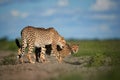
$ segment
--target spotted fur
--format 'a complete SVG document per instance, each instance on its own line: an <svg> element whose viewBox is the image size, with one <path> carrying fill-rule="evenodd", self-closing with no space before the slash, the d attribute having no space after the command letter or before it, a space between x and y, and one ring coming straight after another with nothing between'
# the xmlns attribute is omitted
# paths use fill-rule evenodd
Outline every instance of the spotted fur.
<svg viewBox="0 0 120 80"><path fill-rule="evenodd" d="M58 51L60 55L59 56L60 62L62 62L63 58L69 55L77 53L79 49L79 45L78 44L74 44L72 45L66 44L62 50L58 44L57 47L57 51ZM43 55L41 52L40 54L40 48L35 48L35 51L37 51L36 54L37 54L36 57L37 61L40 57L40 61L41 60L44 58L45 60L44 56L42 59L40 56L42 54L43 57ZM45 53L50 55L51 53L50 54L51 49L51 45L46 45L47 47L46 46L46 51L49 51L47 52Z"/></svg>
<svg viewBox="0 0 120 80"><path fill-rule="evenodd" d="M22 44L21 50L21 54L19 54L23 56L23 55L25 52L26 47L28 47L28 52L27 56L30 63L34 63L31 58L31 54L33 51L34 47L41 47L41 51L44 55L45 53L45 45L47 45L51 44L52 46L53 52L56 56L58 61L59 61L59 54L56 49L56 45L59 45L62 49L66 43L66 42L63 37L60 36L57 31L53 28L46 28L48 29L42 28L36 28L31 26L27 26L29 27L25 27L21 32ZM20 59L23 57L19 57Z"/></svg>
<svg viewBox="0 0 120 80"><path fill-rule="evenodd" d="M60 62L62 62L64 57L65 57L69 55L77 53L79 49L79 46L76 44L72 45L66 44L62 50L60 47L57 47L57 50L59 50L59 55L60 53L59 59L60 57Z"/></svg>

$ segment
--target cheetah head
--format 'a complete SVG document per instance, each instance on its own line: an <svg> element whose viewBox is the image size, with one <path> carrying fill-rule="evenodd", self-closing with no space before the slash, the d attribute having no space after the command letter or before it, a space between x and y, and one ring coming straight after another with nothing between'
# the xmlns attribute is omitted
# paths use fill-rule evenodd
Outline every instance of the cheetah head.
<svg viewBox="0 0 120 80"><path fill-rule="evenodd" d="M77 53L79 49L79 45L77 44L75 44L71 46L71 49L73 53Z"/></svg>

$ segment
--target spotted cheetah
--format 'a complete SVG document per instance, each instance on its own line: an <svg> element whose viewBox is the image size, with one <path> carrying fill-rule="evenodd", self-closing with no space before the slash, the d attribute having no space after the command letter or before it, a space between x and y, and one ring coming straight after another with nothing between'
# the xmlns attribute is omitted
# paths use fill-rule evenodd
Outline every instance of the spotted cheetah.
<svg viewBox="0 0 120 80"><path fill-rule="evenodd" d="M68 56L69 55L77 53L79 49L79 45L78 44L74 44L72 45L66 44L63 49L60 49L60 47L56 48L59 49L59 55L60 53L59 59L60 57L60 62L62 62L64 57Z"/></svg>
<svg viewBox="0 0 120 80"><path fill-rule="evenodd" d="M62 50L58 44L57 47L57 51L59 52L60 56L59 57L61 63L63 59L63 58L69 55L77 53L79 49L79 45L77 44L71 44L73 45L66 44ZM36 60L38 63L40 57L41 62L43 62L43 60L46 60L44 56L40 51L41 51L41 48L35 48ZM46 45L45 49L46 47L46 54L51 55L51 52L52 48L51 47L53 46L49 45Z"/></svg>
<svg viewBox="0 0 120 80"><path fill-rule="evenodd" d="M25 48L28 47L28 52L27 57L30 63L34 63L31 58L31 54L33 51L34 47L41 47L41 51L44 55L45 53L45 45L47 45L51 44L52 46L53 53L55 54L58 61L58 62L60 61L59 56L59 54L56 49L56 45L58 45L62 48L64 48L64 45L66 45L66 42L62 36L60 36L60 34L53 28L52 27L50 28L44 29L46 28L37 28L30 26L26 26L28 27L23 28L21 32L22 43L21 50L21 54L18 54L20 61L23 62L23 61L22 57L25 52Z"/></svg>

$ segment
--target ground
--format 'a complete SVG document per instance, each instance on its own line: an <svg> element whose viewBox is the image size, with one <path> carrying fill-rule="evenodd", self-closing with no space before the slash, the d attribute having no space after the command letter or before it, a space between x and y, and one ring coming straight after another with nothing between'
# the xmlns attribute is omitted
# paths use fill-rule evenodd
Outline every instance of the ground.
<svg viewBox="0 0 120 80"><path fill-rule="evenodd" d="M71 80L76 79L74 80L78 79L87 80L93 79L92 80L97 78L97 75L101 73L101 72L108 73L106 72L110 71L111 67L106 66L94 67L88 67L85 65L89 62L90 58L89 56L80 57L68 56L67 59L66 57L62 63L58 63L56 59L54 58L56 57L51 56L47 56L47 59L50 61L46 63L34 63L36 64L27 63L27 62L22 64L16 63L18 64L10 65L12 64L4 65L0 65L0 80L58 80L62 79L66 80L67 79ZM0 61L2 61L4 57L14 53L15 55L16 53L17 52L5 51L0 51ZM68 76L68 78L64 78L64 76ZM26 58L25 60L27 61Z"/></svg>

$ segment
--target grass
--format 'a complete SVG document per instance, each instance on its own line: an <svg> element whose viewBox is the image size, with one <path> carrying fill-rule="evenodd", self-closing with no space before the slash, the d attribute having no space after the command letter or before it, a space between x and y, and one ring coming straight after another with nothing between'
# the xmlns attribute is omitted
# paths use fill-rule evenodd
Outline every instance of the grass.
<svg viewBox="0 0 120 80"><path fill-rule="evenodd" d="M102 63L102 59L105 57L110 57L112 60L112 64L118 65L119 63L120 65L120 53L119 55L120 51L120 40L105 40L101 41L97 40L68 40L67 42L70 44L79 44L79 52L76 54L73 55L77 57L84 56L92 56L95 63L94 65L99 64L97 63ZM17 51L18 48L17 47L15 43L15 41L9 41L5 38L1 39L0 40L0 45L3 45L1 46L0 46L0 50L16 51Z"/></svg>
<svg viewBox="0 0 120 80"><path fill-rule="evenodd" d="M110 40L96 41L92 40L94 41L68 41L71 43L79 43L79 52L73 56L79 57L80 56L92 56L92 61L90 65L91 67L94 66L98 66L96 67L101 66L103 66L105 62L106 57L107 59L108 63L110 61L108 61L109 59L108 58L112 59L111 60L111 62L109 63L112 68L112 70L111 70L106 74L105 74L101 72L102 75L99 75L97 79L95 80L119 80L120 78L119 73L120 75L120 40ZM63 76L65 77L61 79L63 80L67 80L66 79L68 76ZM77 79L84 80L82 79L78 76L78 74L73 77L77 76L79 78ZM69 76L70 77L70 74Z"/></svg>
<svg viewBox="0 0 120 80"><path fill-rule="evenodd" d="M112 60L112 64L119 65L120 63L120 40L106 40L100 41L96 40L98 41L91 40L89 41L67 41L70 43L76 44L75 43L79 44L79 52L73 56L79 57L80 56L93 56L95 60L97 60L96 56L97 58L97 55L99 60L103 58L104 57L110 57Z"/></svg>
<svg viewBox="0 0 120 80"><path fill-rule="evenodd" d="M0 39L0 43L1 47L0 45L0 50L5 50L12 51L16 51L17 49L17 45L16 47L15 41L9 41L5 39Z"/></svg>
<svg viewBox="0 0 120 80"><path fill-rule="evenodd" d="M111 60L110 66L113 66L113 70L112 70L107 74L103 76L102 76L101 80L112 80L120 78L118 74L120 74L120 68L119 70L120 64L120 40L102 40L104 41L94 40L68 40L67 42L70 44L79 44L79 52L77 52L79 53L72 55L76 57L85 56L91 56L92 58L91 62L90 63L89 67L96 66L100 66L104 65L105 61L105 58L110 58ZM0 50L16 51L17 51L18 48L17 47L14 41L2 40L0 40L0 45L3 45L1 46L0 46ZM54 79L57 80L74 80L72 79L77 80L83 80L81 76L80 77L78 73L74 73L76 74L71 74L62 76L58 79ZM4 57L1 64L5 65L12 64L14 65L15 63L15 58L14 54L11 54L11 55Z"/></svg>
<svg viewBox="0 0 120 80"><path fill-rule="evenodd" d="M74 55L77 56L82 56L86 55L84 56L89 55L95 55L96 53L100 53L109 55L110 54L111 55L113 53L117 54L116 53L118 54L120 51L119 47L120 49L120 41L79 41L75 42L76 43L79 44L79 48L80 46L78 54ZM73 42L69 42L71 43L75 43Z"/></svg>

